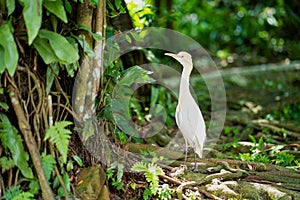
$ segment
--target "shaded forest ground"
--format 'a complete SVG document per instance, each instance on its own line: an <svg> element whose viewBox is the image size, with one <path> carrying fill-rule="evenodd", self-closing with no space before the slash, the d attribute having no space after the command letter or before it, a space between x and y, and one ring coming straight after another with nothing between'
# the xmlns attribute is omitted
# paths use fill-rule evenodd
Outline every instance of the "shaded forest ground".
<svg viewBox="0 0 300 200"><path fill-rule="evenodd" d="M175 161L169 166L164 165L162 160L160 166L164 169L164 174L159 176L159 187L168 184L171 199L197 199L201 198L206 199L300 199L299 141L300 93L299 87L300 79L300 62L284 63L220 70L225 84L227 99L227 115L224 129L218 144L205 159L198 159L198 164L195 172L191 172L182 167L183 159ZM116 181L108 181L111 199L142 199L143 191L150 186L142 173L125 172L121 180L124 189L117 189ZM79 182L90 173L101 174L105 177L105 173L95 165L91 170L84 170L86 174L78 178ZM143 149L156 151L160 147L138 146L132 145L132 149L136 151ZM90 194L93 194L105 185L105 180L95 185L94 189L90 189ZM191 153L188 162L188 168L192 167L193 157ZM169 159L167 152L163 152L159 155ZM81 191L81 195L89 195L88 190ZM192 83L197 85L197 80L192 78ZM160 193L151 197L162 197ZM214 74L206 74L212 78ZM100 199L101 195L96 192ZM116 168L114 174L118 173Z"/></svg>

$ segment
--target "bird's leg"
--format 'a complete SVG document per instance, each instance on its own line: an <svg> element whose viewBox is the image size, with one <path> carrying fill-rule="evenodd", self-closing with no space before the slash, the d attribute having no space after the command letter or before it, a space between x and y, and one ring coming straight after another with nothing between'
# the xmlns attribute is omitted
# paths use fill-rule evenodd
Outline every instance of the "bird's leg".
<svg viewBox="0 0 300 200"><path fill-rule="evenodd" d="M193 171L196 169L196 152L194 150L194 167L190 170Z"/></svg>
<svg viewBox="0 0 300 200"><path fill-rule="evenodd" d="M185 150L185 154L184 165L186 165L187 156L188 150L188 144L186 140L185 142L186 145Z"/></svg>

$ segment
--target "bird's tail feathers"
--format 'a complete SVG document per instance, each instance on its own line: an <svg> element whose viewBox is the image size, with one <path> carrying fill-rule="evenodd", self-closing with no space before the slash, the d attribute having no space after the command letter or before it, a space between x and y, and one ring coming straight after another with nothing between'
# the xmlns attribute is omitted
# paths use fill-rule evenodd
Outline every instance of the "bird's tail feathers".
<svg viewBox="0 0 300 200"><path fill-rule="evenodd" d="M205 137L203 138L199 137L199 135L195 135L195 137L194 141L195 141L194 145L194 149L196 153L197 153L200 158L204 157L203 156L203 147L206 140L206 133L205 135L204 133Z"/></svg>

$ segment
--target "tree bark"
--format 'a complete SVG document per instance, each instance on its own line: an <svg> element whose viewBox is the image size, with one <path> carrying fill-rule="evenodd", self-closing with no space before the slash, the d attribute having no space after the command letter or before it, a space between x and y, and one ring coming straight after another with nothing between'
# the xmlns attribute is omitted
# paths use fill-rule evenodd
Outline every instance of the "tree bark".
<svg viewBox="0 0 300 200"><path fill-rule="evenodd" d="M13 79L13 78L9 79L11 80L9 87L10 91L10 99L18 120L18 122L19 128L22 134L31 157L34 167L36 171L41 188L42 192L43 199L48 200L55 200L53 192L48 183L43 170L39 152L37 145L32 133L31 128L28 121L26 119L25 114L19 100L19 90L14 86L16 85Z"/></svg>

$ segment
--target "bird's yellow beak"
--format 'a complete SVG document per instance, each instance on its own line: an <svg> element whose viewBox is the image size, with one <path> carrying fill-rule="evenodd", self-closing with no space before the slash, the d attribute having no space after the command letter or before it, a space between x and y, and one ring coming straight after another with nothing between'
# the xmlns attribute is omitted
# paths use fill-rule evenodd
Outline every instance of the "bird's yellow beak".
<svg viewBox="0 0 300 200"><path fill-rule="evenodd" d="M170 53L166 53L163 55L169 56L174 58L178 58L181 57L176 54Z"/></svg>

